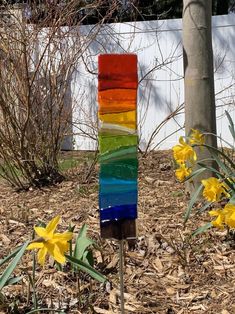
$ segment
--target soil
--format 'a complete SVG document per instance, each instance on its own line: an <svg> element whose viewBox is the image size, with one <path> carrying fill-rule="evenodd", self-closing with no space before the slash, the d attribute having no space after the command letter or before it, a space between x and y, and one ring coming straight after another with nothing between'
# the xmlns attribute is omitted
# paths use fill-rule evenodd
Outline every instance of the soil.
<svg viewBox="0 0 235 314"><path fill-rule="evenodd" d="M140 159L139 174L138 238L134 241L125 244L125 267L124 272L125 294L125 313L143 314L148 313L170 314L203 313L230 314L235 313L235 260L234 239L228 236L226 231L213 229L195 237L191 236L193 231L210 220L207 212L199 214L197 209L194 210L188 223L184 226L183 216L189 200L184 191L184 185L177 182L174 176L174 168L170 151L158 151ZM98 283L82 272L78 278L65 268L61 271L56 270L51 259L43 268L37 264L35 285L40 308L52 308L59 313L98 313L105 314L120 313L118 259L118 242L101 239L99 235L98 192L98 166L90 172L91 161L82 162L66 172L67 180L55 186L26 192L17 192L1 181L0 208L0 258L4 257L15 247L32 238L33 225L41 221L47 222L56 215L61 215L62 219L58 228L60 232L66 230L70 224L75 226L76 234L85 222L88 226L88 235L96 241L101 250L94 250L95 268L108 277L108 281L104 284ZM32 297L32 288L29 287L28 274L32 274L32 252L27 252L14 272L15 276L22 275L23 279L19 283L3 288L2 292L5 296L5 306L1 306L0 313L27 313L33 308ZM90 182L83 182L88 178ZM73 153L74 158L78 157Z"/></svg>

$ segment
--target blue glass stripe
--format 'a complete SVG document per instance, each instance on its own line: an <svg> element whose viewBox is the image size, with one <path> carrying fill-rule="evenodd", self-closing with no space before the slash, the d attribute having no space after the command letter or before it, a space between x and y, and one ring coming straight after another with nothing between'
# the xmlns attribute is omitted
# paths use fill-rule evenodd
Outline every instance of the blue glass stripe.
<svg viewBox="0 0 235 314"><path fill-rule="evenodd" d="M138 194L137 189L133 190L131 190L127 192L116 192L110 193L104 194L106 193L100 193L99 196L99 207L100 209L127 204L137 204L137 200Z"/></svg>
<svg viewBox="0 0 235 314"><path fill-rule="evenodd" d="M136 219L137 217L137 204L128 204L124 205L116 206L108 208L100 209L100 217L101 223L107 221L113 220L128 219Z"/></svg>

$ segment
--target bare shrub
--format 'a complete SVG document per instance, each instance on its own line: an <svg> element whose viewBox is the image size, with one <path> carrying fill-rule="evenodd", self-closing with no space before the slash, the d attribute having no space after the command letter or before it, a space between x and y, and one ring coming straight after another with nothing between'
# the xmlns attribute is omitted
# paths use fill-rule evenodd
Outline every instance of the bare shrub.
<svg viewBox="0 0 235 314"><path fill-rule="evenodd" d="M72 108L69 90L71 80L75 66L82 57L82 55L96 35L100 25L104 22L105 17L84 36L80 31L79 26L86 17L86 7L78 6L78 1L70 1L62 5L50 3L47 7L38 5L24 6L12 6L8 5L2 6L0 21L0 160L0 175L15 187L22 189L26 189L30 186L40 187L44 185L55 183L63 179L58 166L58 156L64 136L71 134L71 122ZM87 15L92 8L98 8L103 2L98 0L88 6ZM112 12L106 12L107 16Z"/></svg>

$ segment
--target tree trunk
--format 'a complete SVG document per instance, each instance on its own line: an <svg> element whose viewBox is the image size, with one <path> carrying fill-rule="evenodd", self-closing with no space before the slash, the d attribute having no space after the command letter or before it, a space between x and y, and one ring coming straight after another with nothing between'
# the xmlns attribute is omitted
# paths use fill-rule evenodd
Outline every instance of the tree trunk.
<svg viewBox="0 0 235 314"><path fill-rule="evenodd" d="M197 129L203 132L207 132L216 134L216 120L215 105L214 84L213 59L211 25L212 5L212 0L183 0L184 5L183 12L183 46L184 68L185 100L185 125L186 137L190 134L191 129ZM192 194L197 189L201 182L202 178L206 178L214 175L208 171L201 176L196 177L193 182L189 183L185 189ZM208 150L204 148L203 150L197 150L198 160L211 157ZM217 147L217 141L215 136L206 136L206 143L215 147Z"/></svg>

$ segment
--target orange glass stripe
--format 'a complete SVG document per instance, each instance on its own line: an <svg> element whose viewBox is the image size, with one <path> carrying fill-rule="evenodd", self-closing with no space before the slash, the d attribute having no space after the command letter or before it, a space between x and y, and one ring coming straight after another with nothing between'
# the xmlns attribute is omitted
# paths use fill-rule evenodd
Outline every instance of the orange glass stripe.
<svg viewBox="0 0 235 314"><path fill-rule="evenodd" d="M106 113L115 113L128 111L135 110L136 108L136 103L137 99L136 90L130 89L114 89L116 90L111 90L99 91L98 95L99 109L99 113L103 114Z"/></svg>

